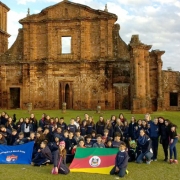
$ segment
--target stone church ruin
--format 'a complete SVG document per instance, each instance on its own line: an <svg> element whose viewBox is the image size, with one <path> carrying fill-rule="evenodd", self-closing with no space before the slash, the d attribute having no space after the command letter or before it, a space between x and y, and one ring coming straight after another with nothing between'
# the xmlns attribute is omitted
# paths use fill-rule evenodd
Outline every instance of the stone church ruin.
<svg viewBox="0 0 180 180"><path fill-rule="evenodd" d="M130 109L132 113L143 113L161 110L180 110L180 72L168 71L162 70L162 55L166 52L161 50L151 50L152 46L141 43L138 35L132 35L130 42L127 45L120 36L120 25L116 23L118 18L115 14L108 12L107 7L103 10L96 10L84 5L72 2L67 0L64 0L54 5L46 8L37 14L28 15L24 19L18 20L22 27L19 31L17 38L13 45L8 50L8 39L10 36L7 31L7 14L10 9L0 1L0 108L9 109L17 109L15 108L27 109L27 104L31 102L34 109L61 109L64 101L67 105L67 109L82 110L95 110L97 106L101 106L101 110L122 109Z"/></svg>

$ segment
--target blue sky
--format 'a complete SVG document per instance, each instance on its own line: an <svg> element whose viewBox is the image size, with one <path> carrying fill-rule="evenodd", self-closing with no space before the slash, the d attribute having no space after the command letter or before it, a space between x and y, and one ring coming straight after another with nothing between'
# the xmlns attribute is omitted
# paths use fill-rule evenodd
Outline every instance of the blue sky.
<svg viewBox="0 0 180 180"><path fill-rule="evenodd" d="M128 44L133 34L139 34L140 39L143 43L147 44L152 45L152 49L158 49L167 51L162 57L163 63L163 69L167 69L167 67L171 67L174 71L180 71L180 67L179 63L180 59L180 0L72 0L70 1L86 5L91 7L91 8L104 10L105 4L107 4L109 12L115 13L118 17L117 23L119 23L121 28L120 33L121 38ZM22 28L18 21L26 16L28 7L30 10L30 14L34 14L39 13L42 9L55 4L62 1L60 0L0 0L4 3L11 9L8 13L8 33L12 35L9 39L9 46L11 46L15 40L18 32L18 28Z"/></svg>

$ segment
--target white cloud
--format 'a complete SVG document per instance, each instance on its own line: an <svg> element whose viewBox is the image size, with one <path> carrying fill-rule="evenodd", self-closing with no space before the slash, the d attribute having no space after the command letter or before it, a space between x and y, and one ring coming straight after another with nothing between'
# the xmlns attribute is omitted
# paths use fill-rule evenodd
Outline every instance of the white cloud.
<svg viewBox="0 0 180 180"><path fill-rule="evenodd" d="M119 23L121 27L120 32L121 38L128 44L133 34L139 34L140 39L143 43L152 45L152 49L157 49L164 50L167 52L162 56L163 62L163 68L171 67L175 70L180 70L180 66L177 66L180 58L179 47L180 49L180 42L179 44L180 34L179 30L180 28L180 23L179 18L180 14L179 10L180 6L180 1L178 0L124 0L126 1L118 0L81 0L70 0L73 2L83 4L91 7L91 8L104 10L105 4L107 4L109 12L114 13L119 17L117 23ZM21 26L18 24L18 20L26 16L26 14L21 12L15 12L11 6L11 11L7 14L9 15L8 22L8 31L13 37L9 38L10 44L14 41L17 35L18 29ZM61 0L16 0L20 4L24 4L32 2L43 3L43 7L48 2L49 7L50 2L55 3L61 2ZM37 13L41 11L45 7L41 8L35 6L33 11L33 5L30 9L32 15L32 12Z"/></svg>
<svg viewBox="0 0 180 180"><path fill-rule="evenodd" d="M17 2L17 4L24 4L24 5L28 3L29 2L36 2L36 0L16 0Z"/></svg>
<svg viewBox="0 0 180 180"><path fill-rule="evenodd" d="M18 29L22 27L18 22L18 21L26 16L26 14L22 12L16 12L12 10L8 12L8 22L7 27L8 33L12 36L9 39L9 45L11 46L14 42L16 38L18 33Z"/></svg>

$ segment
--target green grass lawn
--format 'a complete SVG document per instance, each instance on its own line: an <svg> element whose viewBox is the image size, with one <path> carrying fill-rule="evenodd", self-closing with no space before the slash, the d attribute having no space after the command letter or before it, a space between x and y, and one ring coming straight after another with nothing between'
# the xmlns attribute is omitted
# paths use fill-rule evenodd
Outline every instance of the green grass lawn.
<svg viewBox="0 0 180 180"><path fill-rule="evenodd" d="M79 173L71 173L67 176L59 175L51 175L52 165L41 167L35 167L28 165L0 165L0 180L30 180L48 180L53 179L51 180L57 179L70 180L68 179L77 180L109 180L116 179L116 176L104 175L97 174ZM143 164L129 163L128 166L129 174L123 179L132 180L180 180L180 165L171 165L163 161L164 158L161 145L159 145L159 153L157 162L153 162L149 165ZM99 116L95 111L67 111L65 114L61 113L61 110L45 110L43 111L32 111L35 115L37 119L41 119L41 114L45 112L47 114L53 117L59 117L64 116L66 122L68 123L70 120L70 118L74 118L79 115L83 120L84 113L88 113L91 116L93 116L95 121L97 121ZM152 118L162 116L170 120L174 123L179 127L178 131L180 134L180 112L169 112L163 111L165 112L156 112L150 115ZM130 119L132 115L129 111L116 110L112 111L103 111L101 115L106 119L113 115L119 115L119 113L123 113L128 120ZM17 116L17 120L21 117L29 117L28 111L18 110L8 110L6 111L11 117L15 113ZM177 144L178 156L179 161L180 159L180 143ZM136 119L142 118L145 116L141 114L135 114Z"/></svg>

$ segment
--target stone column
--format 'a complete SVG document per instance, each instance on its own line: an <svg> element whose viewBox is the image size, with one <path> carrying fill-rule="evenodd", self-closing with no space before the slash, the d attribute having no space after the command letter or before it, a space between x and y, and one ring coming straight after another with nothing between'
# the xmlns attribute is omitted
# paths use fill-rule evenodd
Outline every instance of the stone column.
<svg viewBox="0 0 180 180"><path fill-rule="evenodd" d="M166 51L155 50L154 53L156 54L157 58L158 75L158 108L156 109L161 110L163 110L163 97L162 90L163 92L162 87L162 82L161 84L162 78L162 62L161 57L165 52Z"/></svg>
<svg viewBox="0 0 180 180"><path fill-rule="evenodd" d="M135 55L134 60L134 85L135 83L134 88L134 93L135 91L134 96L136 99L138 96L138 55Z"/></svg>

